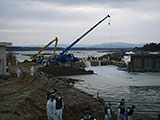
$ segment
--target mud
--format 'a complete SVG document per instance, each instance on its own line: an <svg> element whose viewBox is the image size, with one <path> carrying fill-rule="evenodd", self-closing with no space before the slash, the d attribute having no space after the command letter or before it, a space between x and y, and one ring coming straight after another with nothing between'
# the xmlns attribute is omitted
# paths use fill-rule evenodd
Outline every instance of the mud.
<svg viewBox="0 0 160 120"><path fill-rule="evenodd" d="M97 118L97 120L104 120L104 108L103 103L101 100L97 99L92 96L85 93L79 90L74 88L74 83L79 81L75 80L62 78L61 79L48 74L49 73L39 72L37 71L33 78L30 74L30 69L32 65L37 69L39 65L35 63L29 62L27 63L22 63L17 66L13 65L11 67L9 71L10 75L7 76L9 77L0 77L0 111L0 119L3 120L47 120L46 109L46 95L52 88L56 88L62 95L64 100L64 104L65 104L63 116L64 120L79 120L82 116L83 111L86 109L90 110L91 114ZM20 79L16 78L16 68L18 67L21 69L22 73Z"/></svg>

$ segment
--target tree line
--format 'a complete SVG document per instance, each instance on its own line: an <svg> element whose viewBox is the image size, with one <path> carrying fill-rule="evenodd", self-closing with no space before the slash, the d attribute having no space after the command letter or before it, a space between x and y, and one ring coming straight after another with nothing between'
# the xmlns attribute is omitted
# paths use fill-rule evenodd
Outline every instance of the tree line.
<svg viewBox="0 0 160 120"><path fill-rule="evenodd" d="M142 47L135 47L134 50L138 50L147 51L155 52L160 51L160 43L148 43L146 44Z"/></svg>

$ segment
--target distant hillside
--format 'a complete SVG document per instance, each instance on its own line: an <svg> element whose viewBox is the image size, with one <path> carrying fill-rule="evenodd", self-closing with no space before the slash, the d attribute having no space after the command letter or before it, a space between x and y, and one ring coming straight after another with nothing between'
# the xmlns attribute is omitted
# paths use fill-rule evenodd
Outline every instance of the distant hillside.
<svg viewBox="0 0 160 120"><path fill-rule="evenodd" d="M100 44L92 45L78 44L78 43L74 46L72 47L77 48L104 48L102 49L107 48L132 48L139 47L143 47L144 44L138 44L126 43L120 42L116 42L114 43L104 43ZM65 48L69 46L69 44L58 44L57 47L60 48ZM42 45L38 45L40 46L26 46L29 47L45 47Z"/></svg>
<svg viewBox="0 0 160 120"><path fill-rule="evenodd" d="M94 45L91 47L98 48L130 48L141 47L145 44L134 44L128 43L118 42L116 43L106 43L95 45Z"/></svg>

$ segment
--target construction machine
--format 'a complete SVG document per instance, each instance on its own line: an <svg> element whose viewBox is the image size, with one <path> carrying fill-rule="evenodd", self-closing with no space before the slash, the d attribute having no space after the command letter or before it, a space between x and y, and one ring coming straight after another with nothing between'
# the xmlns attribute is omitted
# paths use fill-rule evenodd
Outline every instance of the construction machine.
<svg viewBox="0 0 160 120"><path fill-rule="evenodd" d="M30 56L30 59L32 59L32 61L36 61L40 62L44 59L43 55L39 54L46 49L48 47L54 42L55 42L54 50L53 54L55 57L56 53L55 54L57 45L58 41L58 38L56 37L55 39L50 42L38 51L38 53L32 56Z"/></svg>
<svg viewBox="0 0 160 120"><path fill-rule="evenodd" d="M57 61L62 63L74 61L73 62L80 60L72 55L74 54L67 54L68 51L77 43L84 37L89 33L96 27L106 19L111 17L109 16L111 15L108 15L106 16L100 21L88 30L88 31L83 34L70 45L60 53L58 57L57 56L55 60L55 58L49 60L52 62L53 60L53 63L56 59L56 63Z"/></svg>

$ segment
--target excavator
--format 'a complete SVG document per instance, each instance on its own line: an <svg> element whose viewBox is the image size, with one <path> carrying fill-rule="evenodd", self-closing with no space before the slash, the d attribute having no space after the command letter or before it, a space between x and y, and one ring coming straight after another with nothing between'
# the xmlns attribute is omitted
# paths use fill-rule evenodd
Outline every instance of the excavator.
<svg viewBox="0 0 160 120"><path fill-rule="evenodd" d="M30 56L30 59L33 61L38 61L39 62L43 60L43 55L39 54L46 49L48 47L54 42L55 42L55 45L53 54L55 57L56 53L55 54L57 45L58 41L58 38L56 37L55 39L50 42L38 51L38 53L32 56Z"/></svg>

